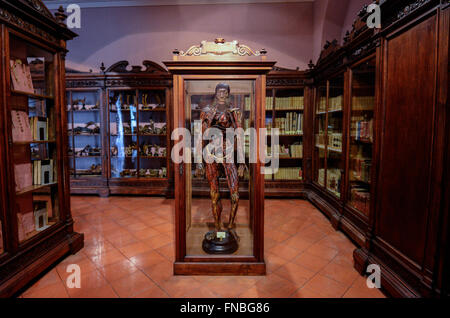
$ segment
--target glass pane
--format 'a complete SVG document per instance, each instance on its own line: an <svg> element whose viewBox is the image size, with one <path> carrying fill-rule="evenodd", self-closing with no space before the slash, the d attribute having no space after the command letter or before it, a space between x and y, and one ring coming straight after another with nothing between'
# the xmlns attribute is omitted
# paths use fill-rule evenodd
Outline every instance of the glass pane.
<svg viewBox="0 0 450 318"><path fill-rule="evenodd" d="M114 90L109 92L109 110L110 132L111 178L138 177L138 141L137 136L138 130L137 107L137 98L135 90Z"/></svg>
<svg viewBox="0 0 450 318"><path fill-rule="evenodd" d="M209 152L214 160L207 162L201 159L191 164L186 164L186 252L188 256L201 256L219 254L246 256L253 256L253 221L250 201L242 195L251 193L253 186L251 172L247 172L249 181L238 177L238 168L242 166L237 159L237 153L223 160L223 154ZM203 145L194 144L194 132L199 133L213 127L221 131L227 128L246 127L254 127L255 109L254 80L231 80L227 81L207 80L189 80L185 82L186 94L186 121L192 137L192 154ZM209 189L207 196L192 196L193 178L196 184ZM224 146L217 149L225 149L225 153L234 147L230 143L239 144L237 136L229 140L229 144L224 137L219 137ZM241 154L248 145L241 141ZM246 166L250 168L247 157ZM199 161L204 166L199 166ZM211 120L207 120L208 115Z"/></svg>
<svg viewBox="0 0 450 318"><path fill-rule="evenodd" d="M315 164L314 179L319 185L325 186L325 150L326 142L325 138L326 128L326 118L327 96L327 90L326 86L319 86L317 90L317 97L315 117L315 139L314 156Z"/></svg>
<svg viewBox="0 0 450 318"><path fill-rule="evenodd" d="M16 207L18 222L19 241L21 242L30 238L59 221L57 171L57 149L55 139L55 117L54 102L52 98L36 98L24 96L15 96L15 101L11 106L14 168L16 191Z"/></svg>
<svg viewBox="0 0 450 318"><path fill-rule="evenodd" d="M53 54L38 47L30 44L19 38L13 35L10 35L10 59L9 64L11 72L11 89L16 92L20 92L30 94L44 95L49 97L53 96L54 87L53 82L54 74L54 59Z"/></svg>
<svg viewBox="0 0 450 318"><path fill-rule="evenodd" d="M303 122L304 94L302 89L280 89L276 90L275 105L275 125L280 131L280 140L278 149L274 149L279 152L280 164L280 168L273 178L276 180L302 180L303 137Z"/></svg>
<svg viewBox="0 0 450 318"><path fill-rule="evenodd" d="M138 133L139 137L139 177L148 178L167 178L167 121L165 97L165 90L139 90L139 112L138 117L139 125L139 129Z"/></svg>
<svg viewBox="0 0 450 318"><path fill-rule="evenodd" d="M102 154L100 104L100 99L98 91L93 90L91 91L72 91L72 98L71 103L73 123L72 127L73 141L73 151L75 162L75 177L96 176L101 175L102 171Z"/></svg>
<svg viewBox="0 0 450 318"><path fill-rule="evenodd" d="M327 144L327 171L326 175L327 183L327 189L335 195L340 197L341 191L341 185L343 166L344 164L342 150L343 114L343 109L344 79L342 75L329 81L328 115Z"/></svg>
<svg viewBox="0 0 450 318"><path fill-rule="evenodd" d="M66 109L67 118L68 132L68 140L67 153L69 164L69 172L72 178L73 177L75 176L74 160L74 146L73 125L73 114L72 109L71 92L67 90L66 95L66 104L67 102Z"/></svg>
<svg viewBox="0 0 450 318"><path fill-rule="evenodd" d="M373 141L374 108L375 100L375 60L371 60L362 64L352 70L352 96L350 132L349 175L349 185L348 198L351 205L363 213L368 217L370 202L370 177L372 161Z"/></svg>

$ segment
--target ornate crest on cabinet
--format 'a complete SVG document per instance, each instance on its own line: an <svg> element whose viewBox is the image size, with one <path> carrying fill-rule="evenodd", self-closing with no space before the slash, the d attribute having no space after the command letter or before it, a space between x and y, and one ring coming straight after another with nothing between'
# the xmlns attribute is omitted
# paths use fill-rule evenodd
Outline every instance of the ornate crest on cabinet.
<svg viewBox="0 0 450 318"><path fill-rule="evenodd" d="M269 87L292 86L302 86L305 84L306 76L306 72L299 71L299 66L295 69L290 69L274 66L267 76L266 85Z"/></svg>
<svg viewBox="0 0 450 318"><path fill-rule="evenodd" d="M363 31L367 29L367 23L366 23L368 15L367 10L368 6L366 4L360 11L357 16L357 17L353 23L351 31L347 31L346 34L344 38L344 46L358 37Z"/></svg>
<svg viewBox="0 0 450 318"><path fill-rule="evenodd" d="M244 56L261 56L266 54L268 52L264 49L258 51L254 51L249 47L245 45L241 44L236 40L230 42L226 42L224 38L216 38L215 41L201 41L200 45L195 45L191 46L188 50L184 51L175 50L173 51L174 55L185 56L202 56L206 55L219 56L227 55Z"/></svg>
<svg viewBox="0 0 450 318"><path fill-rule="evenodd" d="M51 12L44 5L41 0L4 0L0 7L0 19L46 41L51 42L59 47L60 43L57 39L58 35L67 40L77 36L77 35L67 28L64 22L66 16L62 8L53 16ZM26 19L26 16L41 16L46 22L45 27L38 26L33 22Z"/></svg>
<svg viewBox="0 0 450 318"><path fill-rule="evenodd" d="M326 42L318 60L317 64L320 64L320 62L326 59L332 55L340 49L341 47L336 39L332 40L334 41L326 41Z"/></svg>
<svg viewBox="0 0 450 318"><path fill-rule="evenodd" d="M108 73L119 73L123 74L130 73L135 73L158 74L167 74L167 71L161 66L156 63L151 61L146 60L142 63L144 67L145 65L145 69L142 69L142 66L136 65L138 66L131 66L131 70L127 69L130 62L126 61L120 61L110 66L105 72Z"/></svg>
<svg viewBox="0 0 450 318"><path fill-rule="evenodd" d="M382 15L382 24L384 29L395 23L420 11L425 10L425 8L430 7L433 5L438 5L440 1L438 0L423 0L401 1L396 2L394 1L387 1L385 0L380 2L383 12L387 12L387 14Z"/></svg>

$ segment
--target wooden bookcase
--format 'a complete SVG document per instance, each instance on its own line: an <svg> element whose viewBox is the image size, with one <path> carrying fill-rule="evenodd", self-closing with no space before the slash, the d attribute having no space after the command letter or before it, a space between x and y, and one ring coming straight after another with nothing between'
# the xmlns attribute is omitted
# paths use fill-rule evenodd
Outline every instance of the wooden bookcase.
<svg viewBox="0 0 450 318"><path fill-rule="evenodd" d="M309 133L305 127L306 122L305 111L305 107L307 107L307 97L305 83L308 78L308 71L291 70L275 66L271 72L267 75L266 92L266 126L269 132L269 127L281 129L279 137L280 151L279 163L280 169L276 174L266 176L265 181L265 197L304 197L304 175L303 154L305 153L304 136ZM290 127L286 127L289 123Z"/></svg>
<svg viewBox="0 0 450 318"><path fill-rule="evenodd" d="M77 35L64 27L64 12L58 11L55 18L40 1L16 1L2 1L0 19L2 24L1 45L3 54L1 71L2 83L0 122L0 166L1 199L0 212L1 227L0 262L0 297L11 296L50 266L67 254L76 252L83 247L83 235L73 232L73 222L70 211L69 172L66 151L66 109L64 103L65 86L64 81L65 74L64 65L66 50L65 43Z"/></svg>
<svg viewBox="0 0 450 318"><path fill-rule="evenodd" d="M307 183L307 197L327 215L335 228L343 231L361 247L354 251L355 268L364 275L369 264L380 265L382 289L388 294L397 297L429 297L448 294L448 195L448 139L450 135L448 104L448 68L450 7L448 1L385 1L381 3L382 19L381 29L369 29L366 24L368 13L362 9L341 46L335 41L326 44L317 64L312 71L314 97L310 104L314 106L311 155L313 160L311 178ZM342 95L342 109L334 109L332 98ZM336 134L342 138L340 143L336 138ZM341 171L338 179L335 171ZM338 151L338 157L331 154Z"/></svg>

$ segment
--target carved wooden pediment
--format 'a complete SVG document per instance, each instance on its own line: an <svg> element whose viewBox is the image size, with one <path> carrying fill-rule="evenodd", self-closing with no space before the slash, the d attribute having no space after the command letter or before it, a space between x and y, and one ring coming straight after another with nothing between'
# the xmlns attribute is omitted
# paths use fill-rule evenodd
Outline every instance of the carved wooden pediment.
<svg viewBox="0 0 450 318"><path fill-rule="evenodd" d="M266 50L262 49L261 51L254 51L249 47L245 45L239 44L239 42L235 40L231 42L227 42L222 38L218 38L213 41L202 41L199 45L195 45L191 46L188 50L184 51L174 50L174 55L185 56L201 56L205 55L220 56L232 55L239 56L261 56L267 54Z"/></svg>
<svg viewBox="0 0 450 318"><path fill-rule="evenodd" d="M167 72L163 67L156 63L148 60L146 60L142 63L145 68L146 69L142 69L143 67L138 65L136 66L131 66L131 70L127 69L129 62L127 61L120 61L112 65L107 69L106 68L106 73L145 73L149 74L156 73L167 73Z"/></svg>
<svg viewBox="0 0 450 318"><path fill-rule="evenodd" d="M321 61L325 59L332 54L337 51L342 47L338 44L338 42L336 39L331 42L330 41L326 41L326 42L318 60L317 64L320 64L320 60Z"/></svg>

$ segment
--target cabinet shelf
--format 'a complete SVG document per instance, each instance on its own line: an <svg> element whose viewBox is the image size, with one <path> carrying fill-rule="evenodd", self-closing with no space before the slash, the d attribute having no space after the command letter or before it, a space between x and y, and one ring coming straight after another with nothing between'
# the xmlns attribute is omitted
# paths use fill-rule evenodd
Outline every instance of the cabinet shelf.
<svg viewBox="0 0 450 318"><path fill-rule="evenodd" d="M54 100L54 97L51 96L38 94L25 92L16 90L11 90L11 93L15 95L19 95L24 96L35 99L44 100Z"/></svg>
<svg viewBox="0 0 450 318"><path fill-rule="evenodd" d="M50 183L45 185L33 185L16 192L16 195L20 196L31 192L34 192L41 189L49 187L57 186L58 185L55 181L54 183Z"/></svg>

